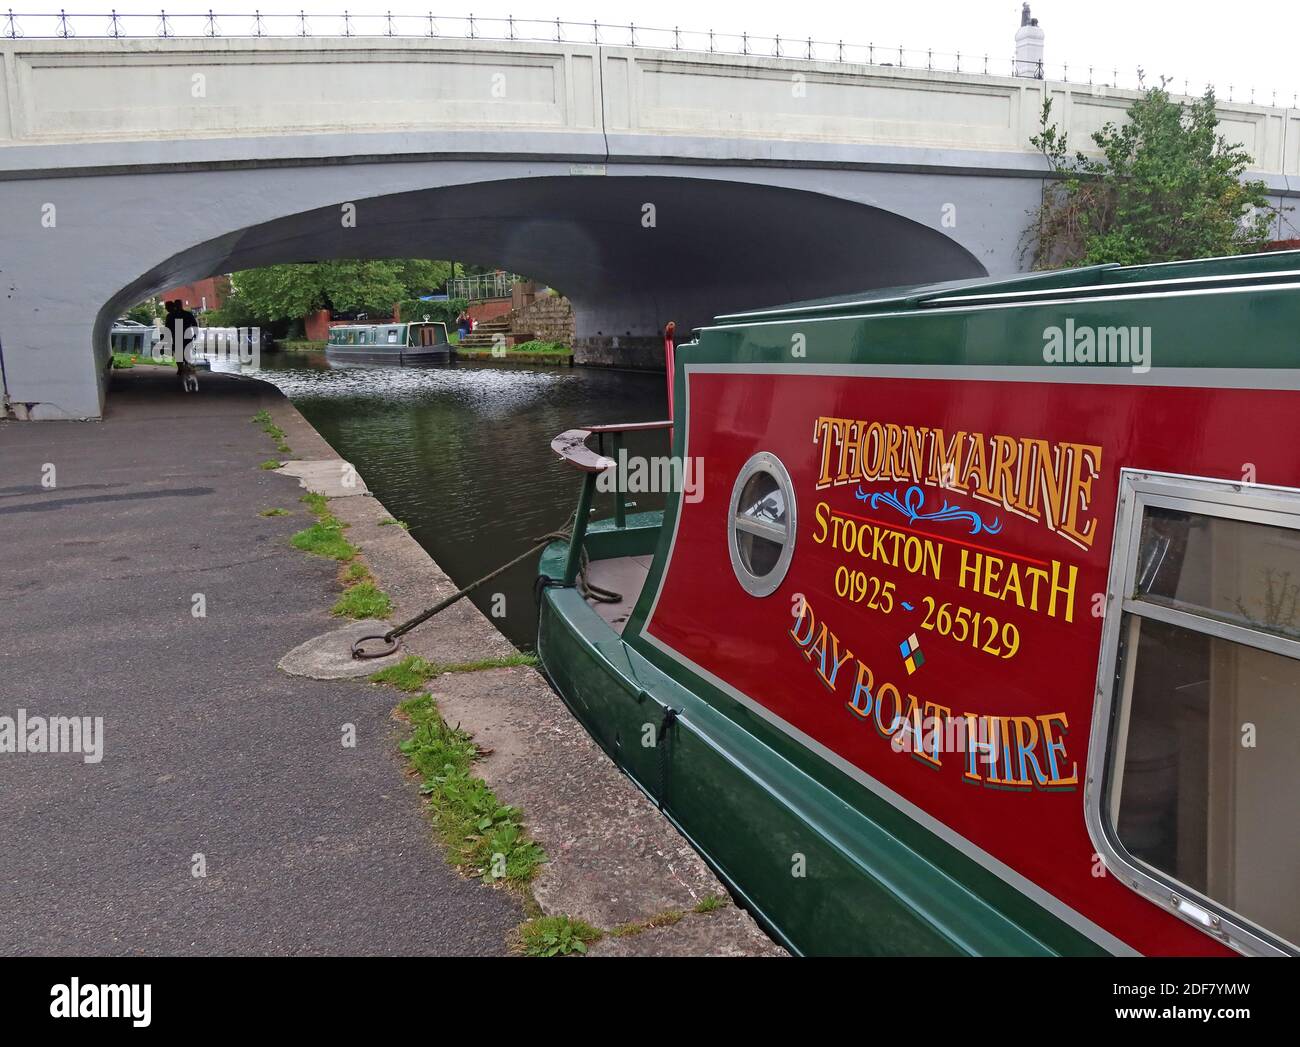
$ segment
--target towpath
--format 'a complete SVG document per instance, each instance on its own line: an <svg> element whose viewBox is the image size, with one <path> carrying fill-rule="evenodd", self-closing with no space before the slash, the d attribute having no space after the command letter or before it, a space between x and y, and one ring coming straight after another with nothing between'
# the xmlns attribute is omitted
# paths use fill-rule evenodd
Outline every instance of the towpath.
<svg viewBox="0 0 1300 1047"><path fill-rule="evenodd" d="M361 681L322 682L288 676L275 668L284 651L336 625L327 611L338 595L334 563L290 548L287 537L309 523L296 479L258 469L275 450L250 416L284 399L264 383L204 375L199 395L180 396L173 371L139 368L115 375L104 422L0 423L0 715L103 717L103 754L97 764L75 754L0 753L0 953L504 954L508 932L524 918L513 896L460 877L441 857L396 749L395 694ZM344 724L355 724L356 747L343 745ZM258 512L279 506L291 515L263 518ZM195 594L202 594L206 617L194 617ZM41 486L53 465L55 487Z"/></svg>

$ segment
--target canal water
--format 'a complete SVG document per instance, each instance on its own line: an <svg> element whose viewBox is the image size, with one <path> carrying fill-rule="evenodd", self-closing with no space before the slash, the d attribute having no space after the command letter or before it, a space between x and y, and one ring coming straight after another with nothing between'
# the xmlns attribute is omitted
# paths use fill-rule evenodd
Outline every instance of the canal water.
<svg viewBox="0 0 1300 1047"><path fill-rule="evenodd" d="M659 420L667 416L664 375L595 368L452 363L421 367L338 365L325 361L323 353L264 353L258 374L277 385L340 455L354 464L374 494L457 583L464 586L525 551L539 537L566 524L576 505L581 473L561 462L549 445L554 435L582 425ZM517 647L534 648L537 613L533 590L537 562L530 560L476 591L473 601ZM665 433L629 434L628 454L665 454ZM631 496L640 510L662 507L660 495ZM599 496L597 516L612 515L612 500ZM504 595L505 615L493 616L493 595ZM420 628L438 628L436 618Z"/></svg>

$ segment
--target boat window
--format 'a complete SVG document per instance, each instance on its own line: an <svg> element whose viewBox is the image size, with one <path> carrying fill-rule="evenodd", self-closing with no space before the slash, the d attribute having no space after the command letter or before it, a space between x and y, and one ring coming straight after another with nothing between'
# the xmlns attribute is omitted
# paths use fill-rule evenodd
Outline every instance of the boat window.
<svg viewBox="0 0 1300 1047"><path fill-rule="evenodd" d="M387 330L387 344L396 344L398 340L398 332L396 328Z"/></svg>
<svg viewBox="0 0 1300 1047"><path fill-rule="evenodd" d="M768 452L760 452L748 461L738 475L733 488L729 517L729 550L733 569L742 587L753 596L768 596L779 587L788 569L793 553L796 529L795 506L789 474L779 460Z"/></svg>
<svg viewBox="0 0 1300 1047"><path fill-rule="evenodd" d="M1300 589L1300 534L1295 530L1239 520L1200 516L1185 511L1152 506L1143 516L1136 595L1145 600L1267 631L1300 640L1297 601ZM1223 570L1223 562L1238 564L1254 559L1258 553L1267 555L1257 570ZM1215 551L1214 559L1203 554L1207 548Z"/></svg>
<svg viewBox="0 0 1300 1047"><path fill-rule="evenodd" d="M1104 860L1140 891L1242 952L1300 953L1300 908L1294 903L1294 885L1300 881L1300 835L1294 827L1300 805L1300 491L1128 472L1122 475L1120 512L1105 623L1089 778L1088 821Z"/></svg>

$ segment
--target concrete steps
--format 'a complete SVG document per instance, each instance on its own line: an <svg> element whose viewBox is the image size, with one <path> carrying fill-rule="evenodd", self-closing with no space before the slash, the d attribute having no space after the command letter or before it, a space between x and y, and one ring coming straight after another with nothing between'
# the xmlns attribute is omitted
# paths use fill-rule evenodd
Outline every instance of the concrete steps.
<svg viewBox="0 0 1300 1047"><path fill-rule="evenodd" d="M509 346L512 341L512 313L501 317L479 323L475 330L461 340L460 345L465 348L474 349L490 349L499 343L498 335L504 339L504 345Z"/></svg>

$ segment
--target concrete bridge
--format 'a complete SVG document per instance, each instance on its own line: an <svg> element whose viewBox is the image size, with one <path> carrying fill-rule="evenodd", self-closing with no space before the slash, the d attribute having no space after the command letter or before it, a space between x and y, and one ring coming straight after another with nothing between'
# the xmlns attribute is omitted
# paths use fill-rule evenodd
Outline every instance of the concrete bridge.
<svg viewBox="0 0 1300 1047"><path fill-rule="evenodd" d="M565 292L575 304L579 348L610 348L634 360L669 318L688 328L722 312L879 286L1015 271L1021 267L1020 237L1039 194L1046 162L1028 147L1045 91L1076 146L1107 121L1121 118L1134 93L1097 86L891 66L574 43L353 37L340 39L0 40L0 355L8 404L30 418L97 417L103 409L108 328L122 310L160 290L220 272L277 263L335 258L450 257L526 272ZM1245 144L1278 199L1300 193L1300 110L1224 103L1224 133Z"/></svg>

